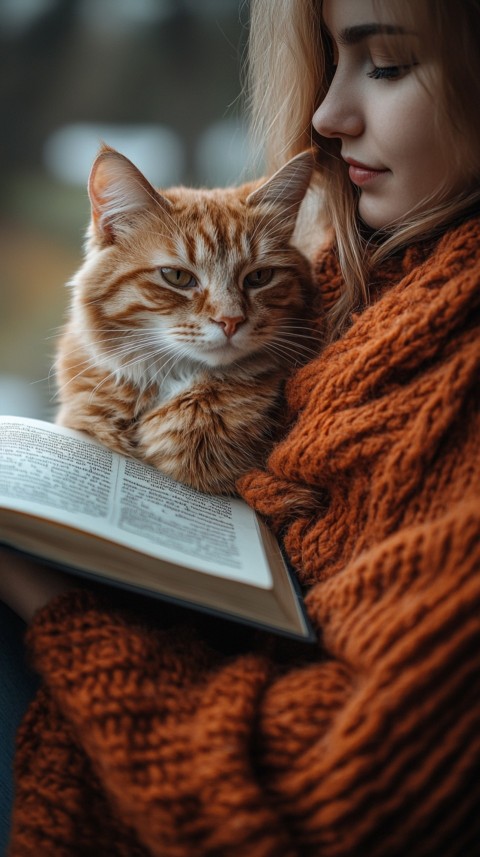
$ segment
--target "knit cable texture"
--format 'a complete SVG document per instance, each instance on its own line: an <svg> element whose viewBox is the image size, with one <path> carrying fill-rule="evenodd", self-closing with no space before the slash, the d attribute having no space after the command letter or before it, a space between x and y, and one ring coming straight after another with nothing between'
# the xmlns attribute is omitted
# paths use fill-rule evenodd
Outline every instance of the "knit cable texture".
<svg viewBox="0 0 480 857"><path fill-rule="evenodd" d="M473 220L443 235L436 248L416 247L377 273L374 304L356 316L346 334L295 375L288 387L288 407L297 417L287 437L275 448L264 471L251 472L240 482L243 494L281 534L305 590L307 609L319 636L316 648L291 644L258 634L240 651L207 642L193 625L161 631L83 591L60 597L38 614L27 635L31 657L45 684L20 729L16 765L17 792L10 857L148 857L450 857L476 854L480 835L480 708L480 525L478 376L479 366L479 221ZM318 286L328 288L339 275L332 251L317 262Z"/></svg>

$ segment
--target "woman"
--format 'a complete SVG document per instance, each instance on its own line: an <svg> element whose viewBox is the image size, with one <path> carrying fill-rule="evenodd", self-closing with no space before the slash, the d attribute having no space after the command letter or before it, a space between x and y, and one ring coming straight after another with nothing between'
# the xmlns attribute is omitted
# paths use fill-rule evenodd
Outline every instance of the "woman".
<svg viewBox="0 0 480 857"><path fill-rule="evenodd" d="M27 645L44 684L20 729L16 767L17 787L11 854L189 855L290 855L474 855L479 837L478 723L480 610L478 473L480 429L476 388L479 365L479 173L480 3L403 0L257 0L253 3L251 52L254 110L272 169L309 143L311 114L324 203L333 232L332 243L315 258L315 276L323 297L327 344L322 354L292 377L287 393L293 428L271 455L265 470L247 474L238 485L244 497L271 521L297 570L319 641L316 647L295 646L260 635L239 640L228 625L206 631L201 622L159 630L142 617L128 614L86 592L53 593L69 583L50 576L43 591L38 570L8 565L2 579L3 598L31 623Z"/></svg>

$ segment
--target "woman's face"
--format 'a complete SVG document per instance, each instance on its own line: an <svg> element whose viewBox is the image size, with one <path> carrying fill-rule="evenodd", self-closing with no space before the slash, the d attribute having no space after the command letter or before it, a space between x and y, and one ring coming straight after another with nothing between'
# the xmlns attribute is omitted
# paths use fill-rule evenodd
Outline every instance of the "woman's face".
<svg viewBox="0 0 480 857"><path fill-rule="evenodd" d="M381 229L403 218L414 209L418 212L430 206L444 188L447 175L448 195L452 195L464 185L465 177L448 157L445 145L436 128L434 95L419 78L435 79L434 61L422 52L421 33L408 31L408 26L403 27L397 13L398 2L382 3L380 17L374 0L323 0L323 20L331 38L336 70L326 97L313 116L313 126L320 135L330 138L338 138L341 144L341 156L348 165L350 180L360 191L359 214L365 223L375 229Z"/></svg>

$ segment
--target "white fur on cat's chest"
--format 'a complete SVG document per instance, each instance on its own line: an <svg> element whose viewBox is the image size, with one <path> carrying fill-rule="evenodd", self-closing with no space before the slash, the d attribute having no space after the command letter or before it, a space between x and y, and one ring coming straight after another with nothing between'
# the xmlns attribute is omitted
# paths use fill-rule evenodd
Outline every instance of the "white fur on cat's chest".
<svg viewBox="0 0 480 857"><path fill-rule="evenodd" d="M205 379L205 371L202 366L187 359L177 360L174 366L169 366L168 360L164 366L156 367L149 364L142 365L141 360L127 371L122 373L122 378L132 382L142 391L154 384L158 390L155 403L160 406L180 395Z"/></svg>
<svg viewBox="0 0 480 857"><path fill-rule="evenodd" d="M188 364L178 365L171 371L166 373L165 377L159 381L158 405L163 404L167 401L177 397L187 390L191 390L193 386L204 379L205 374L201 367L195 367L189 362Z"/></svg>

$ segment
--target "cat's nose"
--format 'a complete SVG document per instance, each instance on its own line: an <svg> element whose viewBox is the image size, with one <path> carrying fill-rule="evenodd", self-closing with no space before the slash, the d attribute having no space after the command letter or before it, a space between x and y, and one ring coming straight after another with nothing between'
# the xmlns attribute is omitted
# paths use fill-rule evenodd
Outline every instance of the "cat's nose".
<svg viewBox="0 0 480 857"><path fill-rule="evenodd" d="M211 318L211 321L222 326L224 334L229 338L232 337L238 328L245 320L245 316L237 316L233 317L225 316L215 318Z"/></svg>

